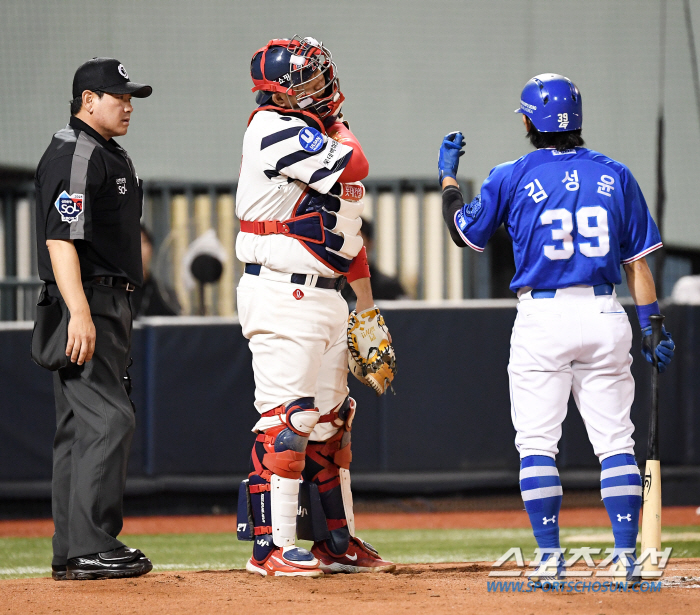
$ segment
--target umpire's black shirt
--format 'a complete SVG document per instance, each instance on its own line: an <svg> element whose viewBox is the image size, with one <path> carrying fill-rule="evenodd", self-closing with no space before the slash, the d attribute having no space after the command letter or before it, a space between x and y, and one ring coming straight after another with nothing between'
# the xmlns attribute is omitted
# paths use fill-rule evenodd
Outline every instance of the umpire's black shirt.
<svg viewBox="0 0 700 615"><path fill-rule="evenodd" d="M67 126L55 134L38 166L35 179L36 193L36 228L39 276L43 281L55 282L46 240L73 240L79 258L82 280L88 280L98 276L119 276L140 287L143 281L140 222L143 201L142 184L126 151L112 139L106 140L96 131L73 115Z"/></svg>

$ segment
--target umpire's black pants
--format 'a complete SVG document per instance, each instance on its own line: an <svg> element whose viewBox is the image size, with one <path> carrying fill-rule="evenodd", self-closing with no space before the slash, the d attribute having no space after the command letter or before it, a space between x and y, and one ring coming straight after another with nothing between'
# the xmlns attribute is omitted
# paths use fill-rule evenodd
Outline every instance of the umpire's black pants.
<svg viewBox="0 0 700 615"><path fill-rule="evenodd" d="M132 318L129 295L126 290L85 283L84 287L96 332L96 345L92 360L81 366L73 364L54 372L54 385L57 427L53 453L52 505L55 530L53 538L53 565L65 565L68 558L112 550L123 544L116 538L123 526L123 497L128 459L136 419L123 380L129 359ZM49 294L61 297L56 285L48 285ZM63 310L67 308L61 299Z"/></svg>

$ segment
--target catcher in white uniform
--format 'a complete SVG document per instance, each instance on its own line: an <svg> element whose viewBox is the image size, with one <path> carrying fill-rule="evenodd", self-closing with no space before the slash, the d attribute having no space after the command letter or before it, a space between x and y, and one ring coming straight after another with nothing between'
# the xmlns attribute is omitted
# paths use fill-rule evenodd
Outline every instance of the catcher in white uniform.
<svg viewBox="0 0 700 615"><path fill-rule="evenodd" d="M351 429L356 403L348 396L347 375L349 362L356 377L382 395L394 377L395 362L388 332L372 298L366 252L359 235L364 187L358 182L368 174L368 164L357 139L339 119L342 100L335 66L327 49L313 38L272 40L253 55L250 68L259 107L251 115L245 138L235 210L241 226L236 245L237 257L247 265L237 290L240 321L253 356L257 409L262 416L252 430L258 434L252 451L250 475L239 490L239 539L254 540L253 554L246 567L248 571L269 576L315 576L330 572L372 572L393 570L394 564L381 559L373 547L355 537L349 474ZM357 307L348 320L348 306L339 292L347 279L358 297ZM311 552L294 546L299 512L299 537L314 540Z"/></svg>

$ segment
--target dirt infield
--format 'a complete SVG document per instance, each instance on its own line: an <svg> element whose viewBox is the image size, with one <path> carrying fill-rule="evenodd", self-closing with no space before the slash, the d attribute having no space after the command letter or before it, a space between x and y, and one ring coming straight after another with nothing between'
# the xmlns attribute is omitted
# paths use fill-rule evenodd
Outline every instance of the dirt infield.
<svg viewBox="0 0 700 615"><path fill-rule="evenodd" d="M549 613L587 615L643 613L647 615L700 612L700 559L672 560L667 571L668 580L675 586L665 586L653 593L495 593L489 593L487 589L489 566L485 564L443 564L398 566L395 573L372 575L331 575L317 579L288 578L266 579L243 571L159 573L132 580L72 582L55 582L50 579L13 580L0 582L0 612L42 614L147 613L151 615L261 613L303 613L307 615L334 613L372 615L376 614L465 612L470 613Z"/></svg>
<svg viewBox="0 0 700 615"><path fill-rule="evenodd" d="M331 612L368 615L418 612L433 613L467 612L472 613L554 613L588 615L687 613L700 612L700 559L674 559L669 563L662 588L654 592L533 592L527 593L488 591L487 582L519 581L513 578L499 579L487 576L492 569L488 563L423 564L399 565L394 573L373 575L331 575L318 579L285 578L267 579L238 570L151 573L139 579L83 582L56 582L46 578L21 579L0 581L0 613L13 613L91 615L96 612L143 613L154 615L200 613L204 614L265 612L319 614L327 615ZM524 511L473 511L467 512L411 513L365 513L356 515L359 529L494 528L529 528L529 521ZM235 517L222 515L126 518L123 533L134 534L203 533L235 532ZM53 529L52 520L0 521L0 536L30 537L51 536ZM566 527L609 527L609 521L604 509L562 509L561 524ZM694 507L672 507L663 510L664 525L700 525L700 517ZM593 578L572 581L597 581Z"/></svg>
<svg viewBox="0 0 700 615"><path fill-rule="evenodd" d="M438 529L479 528L529 528L530 524L526 513L522 510L506 511L483 511L416 513L356 513L356 525L359 530L376 529L417 529L434 528ZM225 533L236 531L236 517L231 515L173 516L133 517L125 519L123 533L132 535L145 534ZM33 520L0 521L0 537L50 537L53 533L53 522L49 519ZM560 516L560 527L608 527L610 523L605 509L593 508L562 509ZM700 525L700 516L695 507L665 507L662 516L664 526Z"/></svg>

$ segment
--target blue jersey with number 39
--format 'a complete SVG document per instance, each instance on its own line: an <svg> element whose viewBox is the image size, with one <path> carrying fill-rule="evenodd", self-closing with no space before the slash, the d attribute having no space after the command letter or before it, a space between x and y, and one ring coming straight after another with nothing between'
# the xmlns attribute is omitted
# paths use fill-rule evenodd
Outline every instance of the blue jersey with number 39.
<svg viewBox="0 0 700 615"><path fill-rule="evenodd" d="M480 195L455 213L455 225L463 240L475 250L481 251L500 225L504 224L513 241L516 271L510 286L515 293L519 288L554 289L578 285L617 284L621 281L620 263L627 264L643 257L662 246L660 235L636 180L625 166L595 151L580 147L562 152L549 148L536 150L515 161L502 164L494 168L482 186Z"/></svg>

